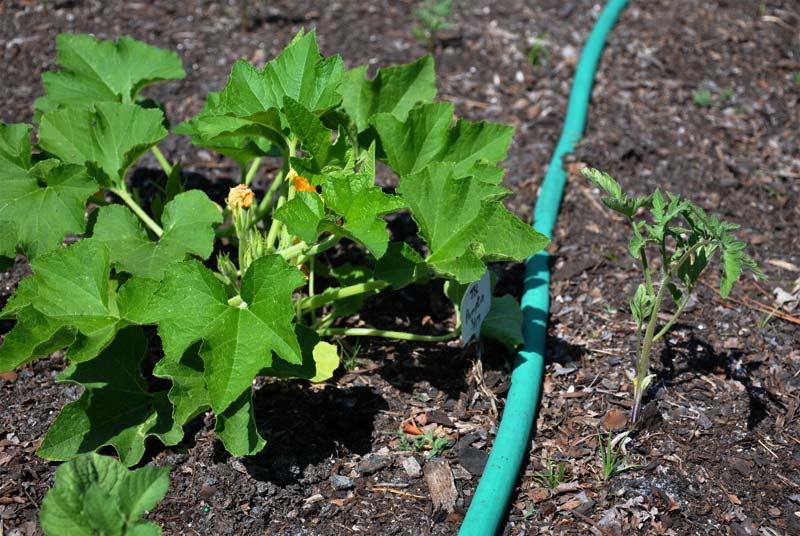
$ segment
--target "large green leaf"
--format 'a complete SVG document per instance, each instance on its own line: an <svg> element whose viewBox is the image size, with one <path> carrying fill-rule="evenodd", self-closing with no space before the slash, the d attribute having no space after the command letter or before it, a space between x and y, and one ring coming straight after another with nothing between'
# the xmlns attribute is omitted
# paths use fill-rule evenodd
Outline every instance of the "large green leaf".
<svg viewBox="0 0 800 536"><path fill-rule="evenodd" d="M213 409L219 415L248 388L258 371L271 365L273 350L280 358L292 363L301 363L301 352L293 328L294 310L291 293L306 280L300 271L290 266L277 254L259 258L252 263L243 277L240 290L243 301L242 305L229 305L225 288L212 272L196 261L189 261L168 267L162 286L144 317L150 322L157 323L167 359L179 361L191 344L198 340L203 339L200 354L204 363L204 375Z"/></svg>
<svg viewBox="0 0 800 536"><path fill-rule="evenodd" d="M493 297L490 311L484 320L481 326L481 336L492 338L500 342L511 351L524 342L522 331L522 312L519 304L511 295L506 295L499 297Z"/></svg>
<svg viewBox="0 0 800 536"><path fill-rule="evenodd" d="M476 176L460 176L456 174L456 165L449 163L434 163L419 172L401 177L398 191L411 209L412 215L430 249L426 262L438 273L464 283L479 279L485 271L485 261L508 260L521 260L542 249L547 243L547 239L507 211L500 201L508 192L495 185L482 181Z"/></svg>
<svg viewBox="0 0 800 536"><path fill-rule="evenodd" d="M343 230L353 238L363 243L376 258L381 258L386 251L389 237L383 216L406 207L405 203L397 196L384 193L381 188L375 186L375 148L373 144L366 153L358 171L340 170L326 173L323 194L326 205L337 214L344 217Z"/></svg>
<svg viewBox="0 0 800 536"><path fill-rule="evenodd" d="M339 133L334 144L331 140L332 133L317 116L293 99L285 96L283 112L292 134L301 142L302 149L308 156L304 158L293 157L291 162L294 169L302 176L314 184L318 184L322 181L324 174L332 169L340 169L344 167L351 167L352 153L347 137Z"/></svg>
<svg viewBox="0 0 800 536"><path fill-rule="evenodd" d="M172 420L172 407L165 391L151 392L141 374L141 364L146 355L147 341L140 327L128 327L117 334L113 342L96 358L88 362L71 365L59 376L58 380L82 385L85 390L78 400L66 405L50 427L38 451L39 456L52 460L68 460L79 454L94 451L108 445L114 447L123 463L128 466L138 463L144 453L146 437L156 436L166 445L175 445L183 438L183 430Z"/></svg>
<svg viewBox="0 0 800 536"><path fill-rule="evenodd" d="M139 220L128 208L120 205L110 205L99 209L92 239L108 245L111 261L117 264L118 268L133 275L160 280L167 265L185 260L190 253L206 260L213 250L214 232L211 224L222 222L221 212L203 191L192 190L178 195L164 207L162 218L163 236L157 241L152 241Z"/></svg>
<svg viewBox="0 0 800 536"><path fill-rule="evenodd" d="M451 103L438 102L413 107L404 121L389 113L381 113L373 116L372 121L377 131L389 165L399 176L419 171L432 162L452 162L455 166L455 172L460 175L467 172L475 163L483 161L493 164L505 159L514 130L509 126L486 122L476 123L460 119L451 127L454 109Z"/></svg>
<svg viewBox="0 0 800 536"><path fill-rule="evenodd" d="M315 241L320 231L320 224L325 215L324 203L320 195L315 192L298 191L294 197L279 208L274 214L274 218L284 223L291 234L299 237L310 244Z"/></svg>
<svg viewBox="0 0 800 536"><path fill-rule="evenodd" d="M18 322L7 337L4 345L0 347L0 369L10 369L65 346L71 346L67 357L75 362L87 361L97 356L113 339L118 330L133 323L149 308L149 303L158 284L153 280L132 278L118 289L110 277L110 260L107 246L91 240L83 240L68 247L59 249L35 259L31 264L33 276L23 281L14 300L9 302L3 312L4 316L15 313Z"/></svg>
<svg viewBox="0 0 800 536"><path fill-rule="evenodd" d="M331 109L340 103L342 97L336 92L343 77L344 69L341 57L335 56L325 58L320 54L314 31L305 33L301 30L287 47L275 58L267 63L263 69L259 70L244 61L236 62L226 85L220 93L218 112L244 117L272 108L280 108L283 104L284 97L290 97L307 109L315 112Z"/></svg>
<svg viewBox="0 0 800 536"><path fill-rule="evenodd" d="M163 115L159 109L146 109L133 104L124 104L113 102L97 103L93 109L83 108L71 108L54 110L42 115L39 133L39 143L42 148L68 163L86 165L99 184L121 188L127 170L141 155L165 137L167 132L163 125Z"/></svg>
<svg viewBox="0 0 800 536"><path fill-rule="evenodd" d="M31 167L30 126L22 124L0 125L0 221L12 222L15 228L15 242L31 259L59 246L66 235L83 233L85 226L84 208L87 198L97 190L97 184L87 177L85 167L60 163L56 160L45 160ZM11 237L7 231L2 239L4 243L10 241ZM0 254L9 255L5 248Z"/></svg>
<svg viewBox="0 0 800 536"><path fill-rule="evenodd" d="M285 148L283 127L284 123L278 112L283 108L285 99L290 99L311 112L320 114L337 106L342 99L337 91L344 74L343 62L339 56L325 58L320 55L314 32L305 33L301 30L279 56L268 62L261 71L242 60L235 63L225 86L221 92L210 95L203 112L177 129L179 133L190 134L194 142L206 147L226 149L230 145L235 145L237 150L228 155L237 157L240 164L255 153L251 144L266 140Z"/></svg>
<svg viewBox="0 0 800 536"><path fill-rule="evenodd" d="M340 89L344 109L353 120L359 132L364 131L369 125L369 121L372 116L379 113L388 113L401 121L405 120L409 111L415 104L431 102L436 95L436 89L434 63L432 56L425 56L411 63L379 69L374 79L366 79L367 65L354 68L346 73Z"/></svg>
<svg viewBox="0 0 800 536"><path fill-rule="evenodd" d="M213 121L226 117L215 115L219 102L219 93L208 93L207 100L201 113L189 120L176 126L172 132L189 136L192 143L197 146L204 147L224 155L234 160L241 168L245 168L254 159L271 153L271 143L261 138L261 132L257 132L253 135L232 135L228 128L221 131L227 135L222 136L220 130L213 128Z"/></svg>
<svg viewBox="0 0 800 536"><path fill-rule="evenodd" d="M114 534L120 536L151 536L160 535L161 531L155 523L140 519L142 514L154 508L164 497L169 487L169 468L145 467L129 472L123 464L111 457L92 453L80 456L60 466L55 475L55 485L44 498L40 513L40 522L46 536L93 536L97 534Z"/></svg>
<svg viewBox="0 0 800 536"><path fill-rule="evenodd" d="M408 244L404 242L393 242L388 245L387 253L376 262L374 278L386 281L395 289L400 289L416 281L420 281L427 278L429 270L422 256Z"/></svg>
<svg viewBox="0 0 800 536"><path fill-rule="evenodd" d="M127 37L122 37L118 41L98 40L89 35L60 34L56 40L60 71L43 73L43 79L46 95L37 99L34 104L36 109L43 112L62 107L90 107L99 102L114 102L133 103L138 93L143 87L159 81L185 78L180 58L175 52L161 49Z"/></svg>

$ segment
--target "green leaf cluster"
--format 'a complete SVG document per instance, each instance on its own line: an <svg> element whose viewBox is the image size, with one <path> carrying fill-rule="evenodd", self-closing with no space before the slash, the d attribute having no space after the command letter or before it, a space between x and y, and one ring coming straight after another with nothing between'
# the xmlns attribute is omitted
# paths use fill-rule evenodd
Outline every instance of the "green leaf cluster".
<svg viewBox="0 0 800 536"><path fill-rule="evenodd" d="M29 125L0 125L0 260L8 263L20 252L28 257L32 272L0 313L0 318L17 321L0 346L0 371L21 366L65 348L68 367L57 379L82 386L82 394L56 417L38 452L47 459L66 460L106 447L114 448L124 466L139 463L148 437L170 446L182 441L184 425L205 411L214 411L216 434L233 455L251 455L266 445L256 422L252 385L257 376L318 382L329 379L340 363L336 348L322 337L349 329L331 327L336 320L359 313L366 298L391 287L395 290L439 277L461 286L481 278L489 262L525 259L546 245L546 239L505 209L502 167L514 131L509 126L455 119L452 104L432 101L436 94L433 58L427 57L366 76L366 65L347 70L340 56L323 57L313 32L300 31L282 53L259 69L242 60L235 63L222 91L209 94L202 112L173 129L198 145L230 157L243 168L243 180L223 201L184 187L179 162L171 166L156 147L168 134L163 107L143 98L140 91L151 83L183 78L178 55L126 38L108 42L88 36L62 35L57 40L59 71L44 73L45 96L36 101L38 134L34 143ZM521 341L518 304L510 297L497 298L483 331L514 349ZM151 151L165 171L156 197L131 186L126 177L146 151ZM406 211L420 229L415 244L390 239L386 216ZM282 164L267 191L254 193L248 186L264 156L276 156ZM357 333L420 340L444 340L458 337L458 329L438 337L367 329ZM329 250L351 246L360 252L351 263L330 262ZM381 167L396 175L382 186L376 181Z"/></svg>
<svg viewBox="0 0 800 536"><path fill-rule="evenodd" d="M55 477L55 486L45 495L40 512L40 522L46 536L91 536L99 534L126 536L156 536L161 534L161 530L155 523L141 519L142 515L156 506L166 494L169 484L169 469L149 466L130 471L124 465L113 458L92 453L79 456L58 468Z"/></svg>

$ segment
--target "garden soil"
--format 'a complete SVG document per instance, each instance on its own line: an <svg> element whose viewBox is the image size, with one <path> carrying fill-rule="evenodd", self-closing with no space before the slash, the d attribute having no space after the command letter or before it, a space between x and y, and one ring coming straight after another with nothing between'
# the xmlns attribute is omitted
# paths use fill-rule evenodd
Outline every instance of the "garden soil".
<svg viewBox="0 0 800 536"><path fill-rule="evenodd" d="M800 7L794 1L659 0L629 5L611 36L597 75L585 139L565 164L571 173L552 245L553 281L544 393L529 458L510 505L504 534L800 534L800 327L797 289L800 265ZM149 515L169 535L454 535L470 502L492 444L508 383L511 358L500 347L401 343L372 339L342 341L351 365L325 385L262 381L255 387L256 415L268 447L256 457L230 458L214 435L211 415L197 418L178 447L150 443L144 462L173 468L166 499ZM233 61L241 57L260 65L274 56L300 27L316 28L324 54L341 53L349 66L366 63L374 67L406 62L427 52L412 36L414 1L252 2L244 19L236 1L129 2L12 0L0 3L0 116L4 122L31 121L33 99L42 93L41 72L55 67L55 36L61 32L90 32L107 39L127 35L180 52L188 77L153 87L147 94L163 101L173 124L199 112L206 93L221 88ZM464 1L456 3L455 26L441 34L435 45L440 98L453 102L460 117L514 124L517 130L507 163L508 206L527 219L560 130L579 50L601 9L590 1ZM706 273L696 301L655 352L653 386L619 472L604 482L597 454L598 442L623 429L632 396L628 376L635 340L626 300L640 280L634 263L626 254L628 228L598 201L598 193L576 172L584 164L604 169L637 195L659 188L674 191L736 223L768 278L759 282L748 276L725 302L717 295L718 273ZM65 361L59 353L0 378L0 535L41 535L35 519L57 465L35 457L36 448L59 409L81 394L76 386L54 382ZM452 309L436 284L376 296L348 323L436 334L452 328ZM189 179L220 202L239 172L230 163L173 136L161 145L168 159L180 159ZM412 424L450 442L432 463L429 449L410 447L397 431ZM433 474L454 482L458 497L452 507L434 509ZM0 306L29 271L23 258L0 277ZM498 265L499 291L519 295L522 267ZM143 187L162 178L154 161L145 157L131 179ZM413 222L400 216L389 223L395 238L406 237ZM545 472L563 466L561 486L547 487ZM359 253L342 248L333 253L335 263ZM255 184L263 185L273 171L268 162ZM777 289L785 299L775 314Z"/></svg>

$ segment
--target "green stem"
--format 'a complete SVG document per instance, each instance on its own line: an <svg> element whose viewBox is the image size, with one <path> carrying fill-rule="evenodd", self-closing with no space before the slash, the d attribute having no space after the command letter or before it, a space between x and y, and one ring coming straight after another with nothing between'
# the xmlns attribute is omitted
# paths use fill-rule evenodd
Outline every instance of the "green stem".
<svg viewBox="0 0 800 536"><path fill-rule="evenodd" d="M163 234L163 230L158 223L155 222L133 198L127 190L115 188L110 188L110 191L116 195L125 202L128 206L156 236L160 238Z"/></svg>
<svg viewBox="0 0 800 536"><path fill-rule="evenodd" d="M282 226L282 222L274 218L273 218L270 224L266 239L267 251L272 253L276 248L275 242L280 233ZM286 195L281 194L276 204L276 209L279 209L286 201Z"/></svg>
<svg viewBox="0 0 800 536"><path fill-rule="evenodd" d="M155 145L151 147L151 151L154 156L168 177L172 172L172 167L162 153L158 147Z"/></svg>
<svg viewBox="0 0 800 536"><path fill-rule="evenodd" d="M665 290L668 284L686 261L699 249L708 245L709 241L703 240L689 248L674 265L665 273L655 297L651 308L651 312L636 362L636 380L634 392L634 403L631 415L631 421L635 423L640 413L644 381L649 369L650 354L652 349L652 345L655 341L654 335L659 311ZM672 324L678 317L673 316Z"/></svg>
<svg viewBox="0 0 800 536"><path fill-rule="evenodd" d="M680 315L681 315L689 300L689 298L693 289L688 289L686 293L679 303L677 308L670 319L665 326L655 334L653 338L653 342L656 342L662 338L670 329L678 319Z"/></svg>
<svg viewBox="0 0 800 536"><path fill-rule="evenodd" d="M247 171L244 177L244 184L248 186L250 185L262 161L262 157L256 157Z"/></svg>
<svg viewBox="0 0 800 536"><path fill-rule="evenodd" d="M297 258L296 265L301 265L308 261L312 257L330 249L338 243L339 239L339 235L331 235L317 244L302 252ZM287 248L284 252L288 251L293 248ZM283 252L280 252L286 258L287 258Z"/></svg>
<svg viewBox="0 0 800 536"><path fill-rule="evenodd" d="M315 257L311 256L309 264L308 287L308 297L313 298L315 294ZM311 320L312 324L316 324L317 318L317 314L316 309L311 309Z"/></svg>
<svg viewBox="0 0 800 536"><path fill-rule="evenodd" d="M342 335L343 336L371 336L402 340L424 342L443 342L453 340L460 336L460 327L451 332L443 335L428 335L416 334L399 331L384 330L371 328L325 328L318 330L319 335L324 336Z"/></svg>
<svg viewBox="0 0 800 536"><path fill-rule="evenodd" d="M373 280L348 286L331 289L312 297L303 298L300 302L300 307L302 310L315 309L335 302L342 299L381 290L389 286L389 283L381 280Z"/></svg>

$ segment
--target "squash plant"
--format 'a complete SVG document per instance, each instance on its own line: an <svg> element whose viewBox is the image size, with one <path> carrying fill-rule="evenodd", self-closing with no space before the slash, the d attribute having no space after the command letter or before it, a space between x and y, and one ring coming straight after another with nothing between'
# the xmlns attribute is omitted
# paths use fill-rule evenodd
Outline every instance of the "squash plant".
<svg viewBox="0 0 800 536"><path fill-rule="evenodd" d="M211 200L203 190L183 190L179 165L170 165L157 146L168 134L163 107L140 94L151 83L185 76L178 55L124 37L114 43L83 35L60 35L57 41L60 70L43 74L45 95L36 101L37 142L32 144L30 124L0 125L0 256L27 255L32 271L0 314L17 321L0 348L0 370L10 370L66 347L69 366L58 378L84 386L83 394L61 411L40 446L40 456L61 461L111 445L128 467L142 459L146 437L155 436L168 446L180 442L186 422L211 408L218 436L232 455L251 455L265 446L254 422L251 386L256 375L325 381L339 364L335 346L322 340L333 335L370 335L420 341L443 341L458 338L460 329L434 336L366 328L335 327L335 320L357 313L365 297L437 278L448 279L452 296L485 273L487 262L524 259L544 247L548 240L503 207L502 167L513 132L511 126L454 119L452 103L437 102L433 58L379 70L373 80L366 77L366 66L346 70L340 56L322 57L314 33L299 32L281 54L259 70L243 60L236 62L222 91L209 94L200 114L173 129L197 145L226 155L242 166L241 181L225 199ZM166 174L162 191L149 202L125 180L131 168L147 150L153 153ZM409 211L425 247L390 240L384 215ZM322 254L347 240L364 248L363 264L332 267ZM249 188L264 157L281 158L281 168L263 195ZM375 186L375 174L380 161L399 177L394 191ZM495 302L494 318L519 315L519 305L506 297ZM170 383L164 391L142 376L145 359L155 362L152 375ZM162 349L151 347L142 326L156 326ZM513 346L518 336L496 326L489 331Z"/></svg>

